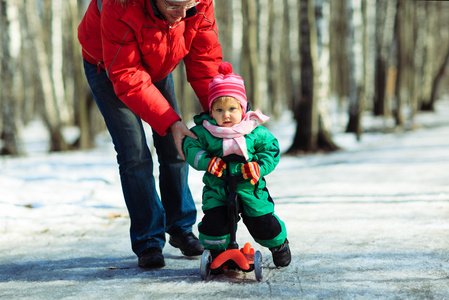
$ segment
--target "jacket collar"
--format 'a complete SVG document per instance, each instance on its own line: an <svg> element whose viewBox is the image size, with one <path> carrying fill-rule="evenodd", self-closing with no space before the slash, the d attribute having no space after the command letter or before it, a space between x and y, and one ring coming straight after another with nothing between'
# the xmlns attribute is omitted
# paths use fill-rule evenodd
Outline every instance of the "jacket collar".
<svg viewBox="0 0 449 300"><path fill-rule="evenodd" d="M162 20L163 20L163 18L158 8L157 9L156 1L154 0L149 0L154 16Z"/></svg>

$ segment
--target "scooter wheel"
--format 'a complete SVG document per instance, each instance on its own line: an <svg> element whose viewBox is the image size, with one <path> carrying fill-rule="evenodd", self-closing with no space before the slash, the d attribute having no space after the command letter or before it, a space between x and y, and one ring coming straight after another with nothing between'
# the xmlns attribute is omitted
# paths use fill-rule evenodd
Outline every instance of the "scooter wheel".
<svg viewBox="0 0 449 300"><path fill-rule="evenodd" d="M261 281L263 277L262 262L262 255L260 251L256 251L255 253L254 260L254 268L255 276L257 281Z"/></svg>
<svg viewBox="0 0 449 300"><path fill-rule="evenodd" d="M201 258L200 271L200 275L202 280L206 280L209 276L211 271L210 265L211 267L212 260L212 256L210 250L205 249L203 253Z"/></svg>

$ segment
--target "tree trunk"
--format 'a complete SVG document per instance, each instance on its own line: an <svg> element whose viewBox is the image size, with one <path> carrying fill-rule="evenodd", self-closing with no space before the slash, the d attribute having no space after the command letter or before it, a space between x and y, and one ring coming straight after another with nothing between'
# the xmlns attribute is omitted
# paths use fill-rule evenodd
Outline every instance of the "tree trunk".
<svg viewBox="0 0 449 300"><path fill-rule="evenodd" d="M28 23L24 3L23 1L17 1L18 10L18 14L20 26L19 37L20 35L20 48L18 71L20 79L20 85L22 89L17 88L18 94L18 101L20 101L20 109L19 111L22 123L26 125L30 121L35 117L37 98L36 92L38 84L35 79L35 75L36 71L34 58L31 54L34 50L29 32L28 31Z"/></svg>
<svg viewBox="0 0 449 300"><path fill-rule="evenodd" d="M8 8L8 1L4 0L0 0L0 24L1 28L0 35L1 48L0 53L1 62L0 71L0 78L2 85L0 93L0 155L15 155L19 154L19 151L17 143L16 114L16 107L13 99L12 86L13 71L12 60L10 53L10 30L7 12Z"/></svg>
<svg viewBox="0 0 449 300"><path fill-rule="evenodd" d="M346 40L346 27L347 23L345 15L345 1L330 1L331 8L330 9L330 32L329 36L330 50L330 76L331 80L330 85L330 91L332 95L336 96L337 100L338 106L341 109L349 94L348 89L348 78L349 74L346 50L346 43L342 42Z"/></svg>
<svg viewBox="0 0 449 300"><path fill-rule="evenodd" d="M62 132L62 124L55 97L52 77L50 71L50 67L49 58L45 50L44 39L50 40L47 38L43 37L41 24L39 20L34 7L23 0L26 11L28 25L27 30L29 32L33 45L34 51L29 55L34 55L37 66L38 74L38 78L41 88L43 98L43 120L50 134L50 151L59 151L68 150L68 146L63 137Z"/></svg>
<svg viewBox="0 0 449 300"><path fill-rule="evenodd" d="M328 132L324 131L322 120L317 109L318 99L317 94L319 86L319 70L314 69L319 63L317 44L317 35L315 21L315 6L313 0L300 0L299 16L300 24L300 50L301 72L301 98L295 110L295 119L297 123L296 132L292 145L286 153L294 155L304 153L318 152L319 150L328 151L336 150L338 148L332 141Z"/></svg>
<svg viewBox="0 0 449 300"><path fill-rule="evenodd" d="M242 6L243 24L242 29L243 33L242 54L242 78L244 79L247 97L252 107L256 108L260 107L259 83L258 68L258 23L257 19L258 5L257 0L242 0L241 4Z"/></svg>
<svg viewBox="0 0 449 300"><path fill-rule="evenodd" d="M281 36L282 36L280 53L282 70L280 76L285 97L287 102L287 106L290 110L294 110L294 104L298 102L298 97L299 93L296 92L296 85L292 84L294 83L293 76L295 69L296 64L293 59L291 48L290 31L292 24L290 17L290 10L291 6L288 0L283 0L283 19L282 32Z"/></svg>
<svg viewBox="0 0 449 300"><path fill-rule="evenodd" d="M322 126L324 130L330 132L332 129L332 123L330 113L330 67L329 69L330 61L330 33L329 35L330 4L330 0L315 0L315 13L317 33L318 54L319 58L318 78L318 92L317 96L318 106L318 112L320 116L320 126Z"/></svg>
<svg viewBox="0 0 449 300"><path fill-rule="evenodd" d="M282 20L277 13L277 5L274 5L274 0L269 0L268 12L267 51L267 61L266 65L267 75L267 98L269 105L271 111L267 112L273 114L276 118L280 116L283 107L283 103L281 101L280 91L281 85L281 73L285 72L281 63L280 55L281 51L280 47L281 43L281 36L275 33L279 28L277 20Z"/></svg>
<svg viewBox="0 0 449 300"><path fill-rule="evenodd" d="M69 106L66 100L64 80L63 79L63 68L64 64L63 57L63 26L62 17L63 13L62 8L62 1L68 1L66 0L51 0L51 46L52 48L50 61L51 63L51 71L55 98L61 121L64 124L69 124L73 118L73 106Z"/></svg>
<svg viewBox="0 0 449 300"><path fill-rule="evenodd" d="M411 116L412 123L421 105L422 97L423 76L424 64L425 42L426 37L427 33L427 23L428 21L426 15L426 2L422 1L416 1L416 23L419 24L416 28L416 39L415 43L413 60L414 68L414 78L413 83L414 89L411 95Z"/></svg>
<svg viewBox="0 0 449 300"><path fill-rule="evenodd" d="M192 120L193 116L198 113L203 112L201 106L193 90L187 80L187 76L184 63L181 61L173 73L175 85L176 89L175 90L179 109L182 117L186 122Z"/></svg>
<svg viewBox="0 0 449 300"><path fill-rule="evenodd" d="M233 44L233 33L234 5L233 1L215 1L214 5L215 11L215 16L217 24L219 36L220 43L222 47L223 59L224 61L233 62L233 53L234 49Z"/></svg>
<svg viewBox="0 0 449 300"><path fill-rule="evenodd" d="M377 9L379 13L377 19L377 29L378 55L376 59L376 85L375 90L376 92L374 100L374 114L378 116L387 116L390 114L387 93L388 72L390 71L390 59L392 55L391 51L394 33L395 22L396 16L397 0L379 0Z"/></svg>
<svg viewBox="0 0 449 300"><path fill-rule="evenodd" d="M415 30L414 26L415 20L413 11L414 3L404 0L399 0L398 3L397 24L398 48L398 73L396 95L397 101L396 110L394 114L396 125L402 125L406 122L404 113L403 111L413 90L413 83L412 79L414 70L413 65L414 38Z"/></svg>
<svg viewBox="0 0 449 300"><path fill-rule="evenodd" d="M94 107L93 97L90 95L90 91L84 78L83 66L83 62L81 54L81 48L77 38L77 28L80 21L80 17L78 13L79 9L77 0L70 0L67 2L68 20L67 25L70 26L67 31L71 32L69 43L72 46L66 51L70 52L66 55L71 58L69 63L71 67L69 70L72 70L70 76L66 76L66 82L70 82L70 86L73 86L71 97L73 100L68 102L73 104L75 108L75 124L80 128L80 135L75 144L79 149L89 149L95 147L95 137L96 131L94 126L93 111L98 112Z"/></svg>
<svg viewBox="0 0 449 300"><path fill-rule="evenodd" d="M346 0L346 5L347 35L346 39L348 68L349 72L348 82L349 100L349 121L345 132L351 132L356 134L357 140L360 140L362 132L361 120L363 105L363 61L362 46L363 42L362 37L362 10L360 1Z"/></svg>
<svg viewBox="0 0 449 300"><path fill-rule="evenodd" d="M447 38L448 15L444 9L443 2L429 2L425 4L427 8L428 29L427 31L426 48L423 89L423 94L421 110L433 111L437 92L438 84L447 63L447 54L449 50L449 45Z"/></svg>
<svg viewBox="0 0 449 300"><path fill-rule="evenodd" d="M296 134L291 149L296 148L305 152L313 152L317 151L318 131L318 113L316 103L314 97L316 95L318 74L314 68L317 64L318 60L317 47L316 42L317 42L315 25L314 10L314 0L300 0L299 16L300 24L300 50L301 72L301 98L295 112L297 124Z"/></svg>
<svg viewBox="0 0 449 300"><path fill-rule="evenodd" d="M430 3L426 2L427 32L425 44L425 48L424 65L423 74L422 95L421 110L428 111L433 111L433 108L430 102L431 93L433 76L435 72L436 64L438 60L438 52L436 48L441 46L439 42L437 43L435 34L438 30L438 21L437 23L438 15L438 11L437 6L440 3Z"/></svg>
<svg viewBox="0 0 449 300"><path fill-rule="evenodd" d="M375 74L376 43L376 0L364 0L363 12L364 18L364 24L363 28L364 32L363 37L363 46L364 52L363 56L364 66L364 71L363 84L365 92L363 101L364 107L363 106L362 111L365 109L372 110L372 105L374 100L375 88L374 90Z"/></svg>
<svg viewBox="0 0 449 300"><path fill-rule="evenodd" d="M430 107L433 111L434 105L437 99L437 95L439 86L443 79L445 74L444 74L448 64L449 60L449 48L447 52L443 62L440 67L432 83L432 87L430 99L429 104L430 102Z"/></svg>

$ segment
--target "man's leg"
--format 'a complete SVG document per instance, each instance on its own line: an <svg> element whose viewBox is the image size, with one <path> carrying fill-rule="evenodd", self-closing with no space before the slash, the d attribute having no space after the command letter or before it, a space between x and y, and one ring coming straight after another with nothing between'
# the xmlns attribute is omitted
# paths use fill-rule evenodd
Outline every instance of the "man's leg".
<svg viewBox="0 0 449 300"><path fill-rule="evenodd" d="M170 132L165 136L161 136L153 131L154 144L158 155L158 159L160 166L160 175L159 182L162 202L166 212L166 232L171 235L170 244L173 246L181 249L182 253L189 256L202 254L203 248L197 238L192 234L192 226L195 225L197 213L195 205L188 183L188 176L189 166L180 156L176 148L172 134ZM179 113L175 96L172 76L171 74L164 79L154 84L160 91L174 109Z"/></svg>
<svg viewBox="0 0 449 300"><path fill-rule="evenodd" d="M116 96L111 83L103 69L99 74L96 66L85 62L85 68L86 76L98 106L103 116L115 147L124 197L130 216L131 223L130 232L133 252L140 256L152 248L157 248L161 251L165 244L165 212L157 193L153 171L152 157L147 145L141 119L135 114Z"/></svg>

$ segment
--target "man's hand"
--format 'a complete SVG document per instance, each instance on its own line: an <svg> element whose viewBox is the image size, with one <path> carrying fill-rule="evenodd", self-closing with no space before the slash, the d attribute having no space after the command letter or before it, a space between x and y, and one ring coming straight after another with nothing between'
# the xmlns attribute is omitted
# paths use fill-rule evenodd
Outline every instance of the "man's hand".
<svg viewBox="0 0 449 300"><path fill-rule="evenodd" d="M194 133L189 130L185 124L180 121L177 121L170 126L171 133L172 131L174 141L176 145L176 147L179 153L183 160L185 160L185 156L183 152L182 147L183 139L187 136L188 136L194 139L197 139L197 137Z"/></svg>

